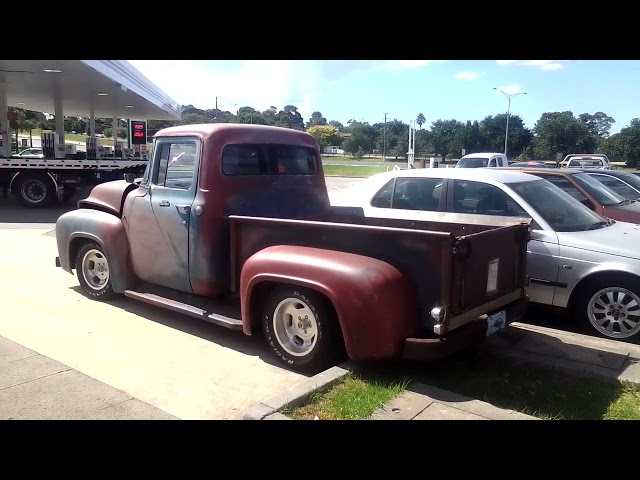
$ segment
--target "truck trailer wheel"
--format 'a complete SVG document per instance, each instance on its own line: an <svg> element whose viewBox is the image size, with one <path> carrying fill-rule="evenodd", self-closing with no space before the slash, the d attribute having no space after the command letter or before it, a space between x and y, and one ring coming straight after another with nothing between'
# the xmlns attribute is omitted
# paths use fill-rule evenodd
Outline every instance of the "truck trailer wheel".
<svg viewBox="0 0 640 480"><path fill-rule="evenodd" d="M115 297L115 293L112 288L108 260L103 248L98 243L91 241L86 241L79 249L76 256L75 264L76 274L83 292L87 297L97 300L108 300Z"/></svg>
<svg viewBox="0 0 640 480"><path fill-rule="evenodd" d="M266 302L262 317L263 329L267 343L277 358L293 370L315 373L335 365L344 350L341 334L334 310L326 299L312 290L295 287L278 287L271 294Z"/></svg>
<svg viewBox="0 0 640 480"><path fill-rule="evenodd" d="M17 184L14 190L19 202L26 208L43 208L49 206L55 198L55 188L51 179L46 175L40 174L34 175L24 172L17 177Z"/></svg>

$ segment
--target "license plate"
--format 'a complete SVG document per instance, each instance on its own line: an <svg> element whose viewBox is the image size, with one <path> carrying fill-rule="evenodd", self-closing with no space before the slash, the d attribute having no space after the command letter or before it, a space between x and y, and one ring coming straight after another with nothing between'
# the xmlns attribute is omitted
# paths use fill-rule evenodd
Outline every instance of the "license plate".
<svg viewBox="0 0 640 480"><path fill-rule="evenodd" d="M487 317L487 330L486 335L489 336L496 332L505 328L506 326L506 315L505 311L501 311Z"/></svg>

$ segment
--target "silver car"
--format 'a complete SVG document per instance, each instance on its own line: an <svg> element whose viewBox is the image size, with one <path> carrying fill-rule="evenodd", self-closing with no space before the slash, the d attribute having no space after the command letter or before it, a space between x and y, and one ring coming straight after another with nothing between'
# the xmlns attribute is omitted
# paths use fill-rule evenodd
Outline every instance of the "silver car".
<svg viewBox="0 0 640 480"><path fill-rule="evenodd" d="M532 280L527 292L532 302L561 308L601 336L617 339L628 339L640 331L640 226L603 218L548 181L532 175L495 169L434 169L395 170L378 174L345 189L331 194L331 203L335 206L361 207L367 217L426 219L438 215L431 212L451 212L485 216L490 215L525 217L532 219L532 237L528 247L528 272Z"/></svg>

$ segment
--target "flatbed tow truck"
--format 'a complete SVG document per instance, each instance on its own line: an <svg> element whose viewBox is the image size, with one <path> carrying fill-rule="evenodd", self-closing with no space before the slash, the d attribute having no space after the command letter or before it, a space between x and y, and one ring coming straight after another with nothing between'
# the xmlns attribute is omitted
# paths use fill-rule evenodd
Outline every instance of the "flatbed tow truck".
<svg viewBox="0 0 640 480"><path fill-rule="evenodd" d="M13 157L9 158L0 158L0 187L4 200L11 194L15 195L20 203L27 208L45 208L56 202L63 202L72 198L79 188L96 185L108 181L125 179L128 173L141 178L148 163L146 157L85 159L40 159Z"/></svg>

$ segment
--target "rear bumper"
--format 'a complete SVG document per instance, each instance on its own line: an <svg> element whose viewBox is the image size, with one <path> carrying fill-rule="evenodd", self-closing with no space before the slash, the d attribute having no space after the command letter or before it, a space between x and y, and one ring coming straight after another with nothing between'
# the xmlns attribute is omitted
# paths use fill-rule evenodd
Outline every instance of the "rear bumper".
<svg viewBox="0 0 640 480"><path fill-rule="evenodd" d="M457 329L445 336L436 338L406 338L403 354L403 359L429 362L441 359L459 351L469 346L483 342L487 335L488 325L486 316ZM523 318L527 311L528 299L520 299L509 304L500 310L504 310L506 326Z"/></svg>

